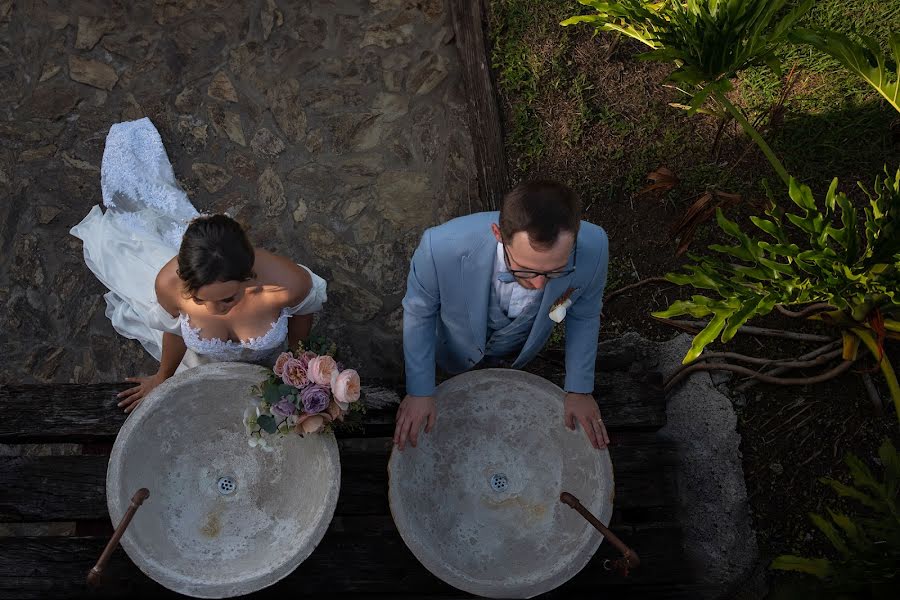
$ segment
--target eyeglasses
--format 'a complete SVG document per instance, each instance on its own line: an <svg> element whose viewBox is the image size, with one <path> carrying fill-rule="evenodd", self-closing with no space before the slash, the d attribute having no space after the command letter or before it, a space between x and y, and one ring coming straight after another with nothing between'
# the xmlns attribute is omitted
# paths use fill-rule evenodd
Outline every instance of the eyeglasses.
<svg viewBox="0 0 900 600"><path fill-rule="evenodd" d="M515 270L510 267L510 256L508 252L507 246L503 243L504 256L508 272L513 276L520 279L533 279L539 276L542 276L548 279L555 279L568 276L575 272L577 260L577 241L573 250L573 267L561 270L549 271Z"/></svg>

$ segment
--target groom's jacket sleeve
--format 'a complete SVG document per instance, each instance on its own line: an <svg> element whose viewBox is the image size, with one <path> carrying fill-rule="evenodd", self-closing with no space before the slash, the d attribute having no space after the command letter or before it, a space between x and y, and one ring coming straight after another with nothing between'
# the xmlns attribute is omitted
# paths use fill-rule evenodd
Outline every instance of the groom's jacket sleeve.
<svg viewBox="0 0 900 600"><path fill-rule="evenodd" d="M608 265L608 239L605 233L599 229L600 239L598 259L593 276L587 288L567 311L566 321L566 349L565 353L566 369L565 388L566 392L592 393L594 388L594 377L603 295L607 277Z"/></svg>
<svg viewBox="0 0 900 600"><path fill-rule="evenodd" d="M435 385L435 366L436 328L440 307L440 293L435 263L432 252L432 230L425 231L418 247L414 253L408 275L406 295L403 300L403 340L407 394L418 396L429 396L433 393Z"/></svg>

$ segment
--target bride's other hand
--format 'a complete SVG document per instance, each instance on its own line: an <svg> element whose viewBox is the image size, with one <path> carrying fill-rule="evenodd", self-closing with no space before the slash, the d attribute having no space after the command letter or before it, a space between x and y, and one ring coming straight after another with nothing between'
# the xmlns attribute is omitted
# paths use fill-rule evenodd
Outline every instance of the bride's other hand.
<svg viewBox="0 0 900 600"><path fill-rule="evenodd" d="M138 385L123 391L116 396L122 399L116 406L123 407L126 414L130 413L141 404L143 400L151 391L166 379L158 373L148 377L131 377L126 379L127 382L137 383Z"/></svg>

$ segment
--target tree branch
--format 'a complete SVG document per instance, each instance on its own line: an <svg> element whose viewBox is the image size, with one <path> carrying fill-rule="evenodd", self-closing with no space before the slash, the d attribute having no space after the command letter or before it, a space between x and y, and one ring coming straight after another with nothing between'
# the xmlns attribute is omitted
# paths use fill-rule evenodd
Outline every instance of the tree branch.
<svg viewBox="0 0 900 600"><path fill-rule="evenodd" d="M832 342L836 338L817 334L811 334L792 332L781 330L748 326L739 327L738 333L764 337L774 337L807 342ZM708 323L702 322L666 319L667 318L653 317L658 321L676 328L692 333L699 333Z"/></svg>

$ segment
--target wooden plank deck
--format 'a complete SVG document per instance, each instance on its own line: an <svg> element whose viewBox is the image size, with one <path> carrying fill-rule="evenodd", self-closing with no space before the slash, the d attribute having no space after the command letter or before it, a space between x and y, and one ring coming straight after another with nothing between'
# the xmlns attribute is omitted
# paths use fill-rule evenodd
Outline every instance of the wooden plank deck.
<svg viewBox="0 0 900 600"><path fill-rule="evenodd" d="M0 598L51 598L176 597L141 573L118 548L100 590L88 590L83 578L98 556L112 531L105 502L105 476L109 450L124 417L115 406L114 395L125 384L0 386L0 443L82 443L83 453L71 456L0 456L0 523L76 522L74 537L0 537ZM676 449L654 432L665 422L665 404L653 373L635 374L620 370L599 373L597 390L613 442L610 450L616 474L616 501L612 526L642 556L642 567L627 578L603 569L603 560L616 557L612 547L604 543L590 564L568 583L543 597L550 598L601 597L604 593L615 598L693 598L704 589L695 585L684 559L676 505ZM341 493L333 522L318 549L291 575L275 585L251 596L260 598L338 596L442 598L470 597L432 576L406 548L390 517L386 468L390 453L394 406L383 397L398 396L382 389L381 400L371 403L362 431L338 436L342 465ZM44 410L22 410L40 405Z"/></svg>

